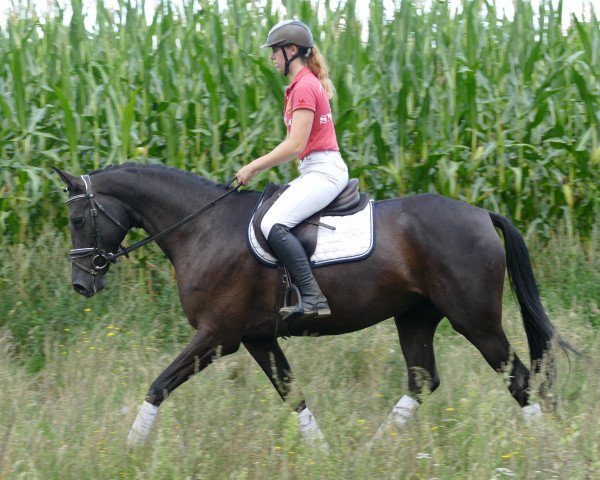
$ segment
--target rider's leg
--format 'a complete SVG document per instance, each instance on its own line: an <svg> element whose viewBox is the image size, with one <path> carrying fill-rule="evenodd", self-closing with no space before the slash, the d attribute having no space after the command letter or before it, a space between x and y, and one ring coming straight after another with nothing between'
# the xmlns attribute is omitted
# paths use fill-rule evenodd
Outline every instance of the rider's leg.
<svg viewBox="0 0 600 480"><path fill-rule="evenodd" d="M287 320L312 316L325 317L331 314L327 301L320 289L313 275L304 249L298 239L290 233L288 227L276 223L271 229L268 239L269 245L291 275L293 282L298 288L301 298L299 304L289 307L285 307L280 310L280 314Z"/></svg>
<svg viewBox="0 0 600 480"><path fill-rule="evenodd" d="M290 319L292 313L296 317L306 315L326 316L330 314L327 302L313 276L305 251L297 239L289 230L304 220L325 207L341 192L348 182L348 176L346 167L338 152L320 152L304 159L300 167L301 176L290 183L289 187L266 213L261 223L261 229L273 251L288 270L300 292L302 303L306 305L304 309L300 306L284 309L280 313Z"/></svg>

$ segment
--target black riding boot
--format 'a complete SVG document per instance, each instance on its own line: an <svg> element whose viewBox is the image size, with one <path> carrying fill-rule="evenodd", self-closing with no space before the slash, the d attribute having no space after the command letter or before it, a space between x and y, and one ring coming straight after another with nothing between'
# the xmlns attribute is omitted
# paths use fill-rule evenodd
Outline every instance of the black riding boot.
<svg viewBox="0 0 600 480"><path fill-rule="evenodd" d="M284 320L292 320L300 318L317 317L328 317L331 313L327 301L320 289L314 277L305 252L299 240L289 231L288 227L281 224L275 224L272 228L267 239L270 247L291 275L293 281L300 292L301 299L297 305L281 308L280 313Z"/></svg>

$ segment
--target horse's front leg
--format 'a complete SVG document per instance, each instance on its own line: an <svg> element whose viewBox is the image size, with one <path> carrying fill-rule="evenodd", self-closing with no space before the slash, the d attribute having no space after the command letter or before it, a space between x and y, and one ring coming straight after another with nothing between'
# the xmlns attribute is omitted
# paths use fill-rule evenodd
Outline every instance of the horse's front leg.
<svg viewBox="0 0 600 480"><path fill-rule="evenodd" d="M257 362L268 377L284 402L290 400L288 397L293 379L292 373L288 362L276 339L244 339L243 342L248 351ZM317 440L326 446L322 432L319 428L315 418L307 407L304 399L298 399L295 410L298 414L298 418L300 430L304 438L308 440Z"/></svg>
<svg viewBox="0 0 600 480"><path fill-rule="evenodd" d="M160 404L168 397L170 393L196 373L202 370L211 363L216 354L223 356L238 351L240 340L224 339L214 335L214 330L206 328L200 328L191 341L177 358L158 376L151 386L145 401L141 407L128 435L127 446L131 447L143 444L147 437L156 417Z"/></svg>

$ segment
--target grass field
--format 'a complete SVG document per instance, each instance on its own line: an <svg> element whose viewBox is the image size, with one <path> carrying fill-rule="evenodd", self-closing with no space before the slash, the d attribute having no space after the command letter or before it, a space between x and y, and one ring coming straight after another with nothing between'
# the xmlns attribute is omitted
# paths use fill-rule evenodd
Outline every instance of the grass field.
<svg viewBox="0 0 600 480"><path fill-rule="evenodd" d="M69 290L69 263L50 254L68 248L63 239L44 238L27 251L20 275L7 282L6 265L23 253L17 246L2 253L2 266L0 358L0 478L83 479L142 478L146 479L187 478L400 478L597 478L600 474L600 390L597 323L599 311L595 291L599 281L596 260L585 258L578 246L565 239L554 240L545 248L531 249L547 312L563 334L588 356L569 361L559 354L559 385L560 405L558 416L547 415L541 423L530 427L522 420L519 408L506 390L502 377L493 373L476 350L444 321L436 334L436 351L442 384L420 409L418 418L401 432L392 430L381 440L369 446L369 440L406 388L406 373L393 322L387 321L371 329L344 336L314 339L294 338L282 342L298 381L330 445L328 454L305 443L299 437L296 420L244 349L220 360L180 388L163 404L147 447L127 454L124 439L152 380L181 349L192 332L180 311L167 260L154 259L143 267L134 258L117 266L105 291L89 301ZM528 354L521 321L510 294L505 295L505 328L519 356L527 360ZM152 277L139 275L151 267Z"/></svg>

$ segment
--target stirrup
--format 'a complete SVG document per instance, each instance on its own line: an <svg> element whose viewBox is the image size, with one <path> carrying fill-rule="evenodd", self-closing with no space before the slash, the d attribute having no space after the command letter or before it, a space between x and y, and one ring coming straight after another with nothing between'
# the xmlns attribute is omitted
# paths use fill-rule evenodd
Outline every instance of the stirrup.
<svg viewBox="0 0 600 480"><path fill-rule="evenodd" d="M284 306L279 310L279 314L282 316L284 321L292 321L292 320L316 317L322 318L330 316L331 312L327 304L325 308L316 308L312 310L306 311L299 290L295 284L290 284L285 293L284 300ZM292 293L295 293L298 300L297 305L289 305Z"/></svg>

